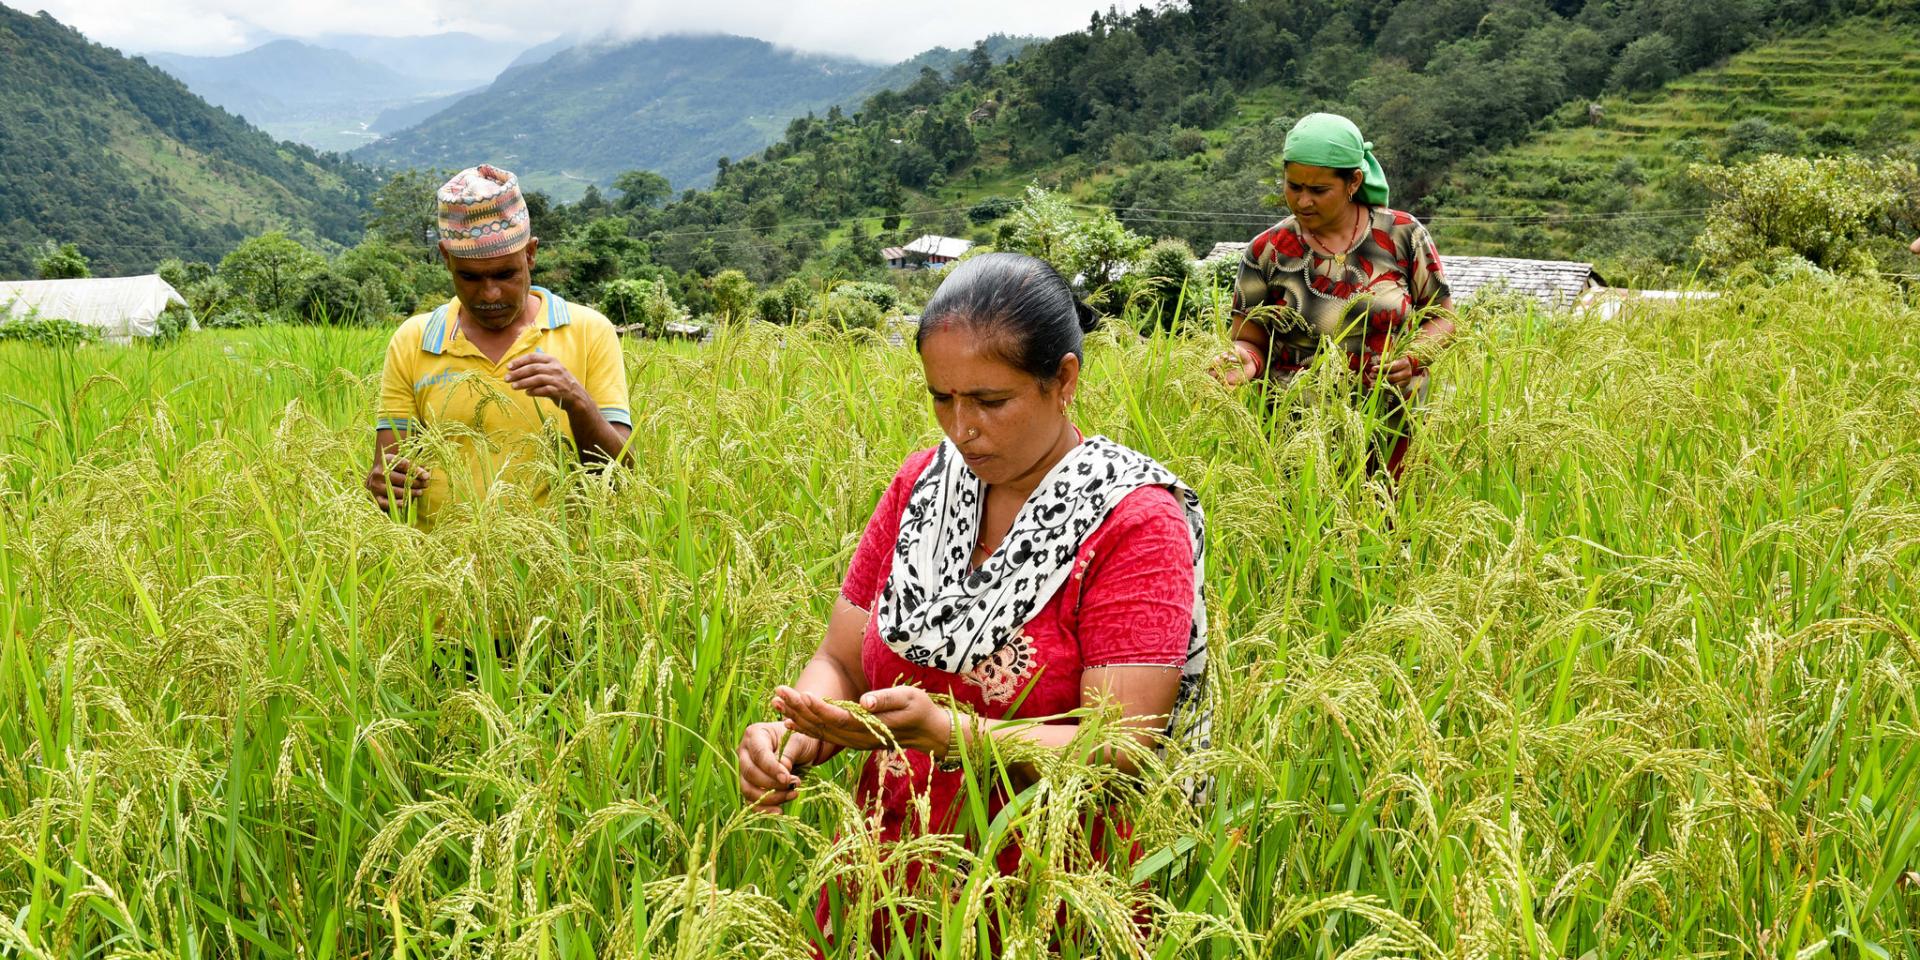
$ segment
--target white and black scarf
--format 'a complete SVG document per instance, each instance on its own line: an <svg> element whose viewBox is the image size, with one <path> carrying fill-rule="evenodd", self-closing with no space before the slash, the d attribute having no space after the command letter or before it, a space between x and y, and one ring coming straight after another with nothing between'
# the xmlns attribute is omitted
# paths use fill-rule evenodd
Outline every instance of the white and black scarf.
<svg viewBox="0 0 1920 960"><path fill-rule="evenodd" d="M1193 543L1194 587L1192 622L1180 687L1166 732L1190 745L1206 746L1207 726L1203 704L1207 643L1203 590L1205 542L1204 518L1197 494L1154 459L1097 435L1075 446L1052 468L1023 505L997 549L978 569L968 567L978 539L984 504L984 486L951 442L943 442L913 487L901 519L891 570L874 611L879 638L909 662L954 673L967 673L1021 636L1024 627L1071 575L1080 546L1127 494L1146 485L1170 487L1182 500Z"/></svg>

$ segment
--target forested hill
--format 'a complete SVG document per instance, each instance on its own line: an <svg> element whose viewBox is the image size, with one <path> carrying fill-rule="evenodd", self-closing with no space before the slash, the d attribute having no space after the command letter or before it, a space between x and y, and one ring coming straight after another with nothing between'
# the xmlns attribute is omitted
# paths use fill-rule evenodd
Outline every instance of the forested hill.
<svg viewBox="0 0 1920 960"><path fill-rule="evenodd" d="M607 187L622 171L647 168L680 187L709 183L718 158L750 155L777 139L793 117L861 100L884 88L910 85L925 67L939 75L967 54L938 48L893 66L780 48L759 39L721 35L671 35L640 40L584 44L503 73L492 85L391 136L355 151L356 158L388 166L458 167L483 160L514 169L527 184L563 199L578 198L589 183ZM1031 41L997 35L985 43L989 56L1001 59Z"/></svg>
<svg viewBox="0 0 1920 960"><path fill-rule="evenodd" d="M1394 205L1424 213L1428 195L1454 165L1529 137L1554 110L1601 95L1644 90L1712 64L1767 38L1862 14L1899 17L1913 5L1821 0L1195 0L1092 17L1089 28L1031 47L1012 63L964 63L944 77L872 97L857 113L803 118L764 153L720 169L715 186L660 208L626 210L628 236L653 240L648 255L661 266L704 272L735 265L759 279L792 272L844 237L878 248L878 230L964 232L990 220L1031 180L1068 189L1081 201L1112 207L1133 229L1203 243L1247 236L1270 211L1271 162L1292 119L1315 108L1342 111L1359 120L1394 178ZM590 205L571 217L576 229L606 210ZM846 264L872 259L872 251L843 254ZM852 217L875 217L850 234Z"/></svg>
<svg viewBox="0 0 1920 960"><path fill-rule="evenodd" d="M216 260L245 236L281 226L314 242L353 243L361 234L365 199L377 185L373 173L303 147L277 142L233 116L202 101L163 71L91 42L46 15L32 16L0 5L0 203L0 277L29 276L35 255L46 240L75 241L101 274L116 275L148 269L167 256Z"/></svg>

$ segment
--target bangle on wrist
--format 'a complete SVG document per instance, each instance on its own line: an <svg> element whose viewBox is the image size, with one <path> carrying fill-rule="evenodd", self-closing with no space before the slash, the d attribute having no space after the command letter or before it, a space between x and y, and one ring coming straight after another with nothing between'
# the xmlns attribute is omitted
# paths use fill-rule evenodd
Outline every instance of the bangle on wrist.
<svg viewBox="0 0 1920 960"><path fill-rule="evenodd" d="M944 772L956 772L964 768L963 751L963 737L961 729L961 712L957 705L949 704L947 709L949 720L949 730L944 755L935 762L936 769Z"/></svg>
<svg viewBox="0 0 1920 960"><path fill-rule="evenodd" d="M1254 370L1251 376L1257 379L1263 375L1266 367L1266 360L1261 351L1239 341L1235 341L1235 349L1243 359L1252 361Z"/></svg>

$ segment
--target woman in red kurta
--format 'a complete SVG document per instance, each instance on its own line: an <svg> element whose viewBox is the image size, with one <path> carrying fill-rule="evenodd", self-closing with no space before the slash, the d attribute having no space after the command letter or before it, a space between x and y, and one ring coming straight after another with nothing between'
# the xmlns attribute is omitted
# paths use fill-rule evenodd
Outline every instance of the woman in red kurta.
<svg viewBox="0 0 1920 960"><path fill-rule="evenodd" d="M850 567L822 644L792 685L776 688L773 705L786 719L749 727L739 750L741 789L748 800L770 810L793 798L801 771L845 749L868 751L855 796L889 842L921 831L920 798L928 804L927 830L954 832L967 805L958 753L976 759L984 737L1059 746L1073 739L1076 722L1059 716L1095 702L1113 702L1144 743L1158 735L1203 736L1204 612L1199 590L1204 529L1196 496L1152 459L1102 437L1083 437L1067 417L1080 372L1081 338L1092 318L1050 266L1029 256L991 253L956 267L924 312L918 344L933 404L947 442L908 457L874 511ZM899 751L828 699L856 700L886 726ZM1016 841L997 855L1001 870L1012 871L1021 855ZM989 817L1007 800L996 788L985 800ZM963 710L948 710L935 696L951 697Z"/></svg>

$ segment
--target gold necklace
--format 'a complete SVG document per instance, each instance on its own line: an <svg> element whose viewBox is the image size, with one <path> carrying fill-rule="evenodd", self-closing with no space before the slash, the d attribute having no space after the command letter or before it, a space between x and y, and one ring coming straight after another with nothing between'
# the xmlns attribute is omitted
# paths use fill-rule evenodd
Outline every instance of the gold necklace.
<svg viewBox="0 0 1920 960"><path fill-rule="evenodd" d="M1356 205L1353 227L1350 231L1345 243L1338 248L1339 252L1329 255L1332 268L1330 272L1330 276L1342 274L1345 268L1347 257L1359 235L1362 226L1364 222L1364 216ZM1303 227L1309 235L1316 239L1320 239L1318 234L1308 229Z"/></svg>

